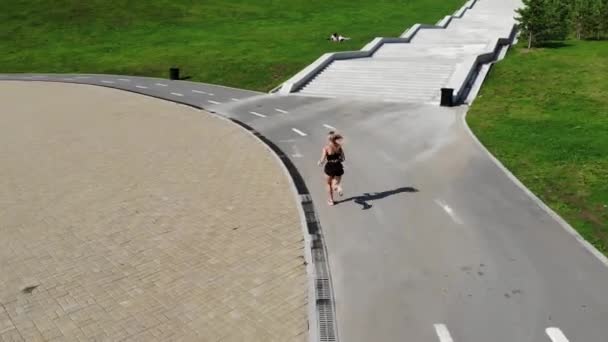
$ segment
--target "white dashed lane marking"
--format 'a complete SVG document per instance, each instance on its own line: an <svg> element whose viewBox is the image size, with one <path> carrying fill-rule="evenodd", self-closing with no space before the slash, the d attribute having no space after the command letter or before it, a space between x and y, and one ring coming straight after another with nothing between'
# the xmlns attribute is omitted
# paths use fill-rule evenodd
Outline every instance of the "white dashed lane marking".
<svg viewBox="0 0 608 342"><path fill-rule="evenodd" d="M208 100L209 103L216 104L221 104L221 102L214 101L212 100Z"/></svg>
<svg viewBox="0 0 608 342"><path fill-rule="evenodd" d="M264 118L268 117L267 116L263 114L257 112L251 111L249 113L256 116Z"/></svg>
<svg viewBox="0 0 608 342"><path fill-rule="evenodd" d="M91 77L88 76L77 76L74 78L79 79L86 79ZM38 76L41 77L43 76Z"/></svg>
<svg viewBox="0 0 608 342"><path fill-rule="evenodd" d="M443 201L436 198L435 203L443 209L452 219L455 223L459 224L463 224L459 217L455 214L453 209L447 204Z"/></svg>
<svg viewBox="0 0 608 342"><path fill-rule="evenodd" d="M446 326L447 325L441 324L435 324L434 327L437 334L440 342L454 342L449 331Z"/></svg>
<svg viewBox="0 0 608 342"><path fill-rule="evenodd" d="M128 79L120 78L117 80L125 82L130 82L130 80Z"/></svg>
<svg viewBox="0 0 608 342"><path fill-rule="evenodd" d="M206 92L198 90L190 90L194 93L201 94L207 94Z"/></svg>
<svg viewBox="0 0 608 342"><path fill-rule="evenodd" d="M109 84L114 84L115 82L107 80L103 80L100 82L104 83Z"/></svg>
<svg viewBox="0 0 608 342"><path fill-rule="evenodd" d="M301 136L307 136L307 134L295 128L292 128L292 131L300 135Z"/></svg>
<svg viewBox="0 0 608 342"><path fill-rule="evenodd" d="M145 89L149 88L148 87L139 85L136 85L136 88Z"/></svg>
<svg viewBox="0 0 608 342"><path fill-rule="evenodd" d="M235 98L231 98L231 100L236 101L241 101L239 99Z"/></svg>
<svg viewBox="0 0 608 342"><path fill-rule="evenodd" d="M172 95L180 97L183 97L183 94L174 92L171 92Z"/></svg>
<svg viewBox="0 0 608 342"><path fill-rule="evenodd" d="M289 112L278 108L275 108L275 112L276 111L283 114L287 114Z"/></svg>
<svg viewBox="0 0 608 342"><path fill-rule="evenodd" d="M327 124L323 124L324 127L328 129L335 130L336 130L336 128Z"/></svg>
<svg viewBox="0 0 608 342"><path fill-rule="evenodd" d="M559 328L555 327L550 327L546 329L546 334L548 335L552 342L569 342L569 341L564 334Z"/></svg>
<svg viewBox="0 0 608 342"><path fill-rule="evenodd" d="M154 85L165 87L167 86L167 84L157 83Z"/></svg>

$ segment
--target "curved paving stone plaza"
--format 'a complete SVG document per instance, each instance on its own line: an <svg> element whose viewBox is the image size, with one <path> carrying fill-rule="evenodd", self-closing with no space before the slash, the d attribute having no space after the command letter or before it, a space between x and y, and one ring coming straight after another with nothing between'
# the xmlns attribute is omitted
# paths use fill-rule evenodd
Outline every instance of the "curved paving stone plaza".
<svg viewBox="0 0 608 342"><path fill-rule="evenodd" d="M188 107L148 97L100 87L69 84L0 81L0 341L118 341L303 341L307 339L307 283L303 255L303 242L299 216L290 185L278 162L261 143L237 126Z"/></svg>

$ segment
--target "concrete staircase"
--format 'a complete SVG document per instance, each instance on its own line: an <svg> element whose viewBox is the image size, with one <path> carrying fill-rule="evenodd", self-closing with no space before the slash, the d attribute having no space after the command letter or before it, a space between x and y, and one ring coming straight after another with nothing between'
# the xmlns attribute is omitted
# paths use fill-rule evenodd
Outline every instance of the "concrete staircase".
<svg viewBox="0 0 608 342"><path fill-rule="evenodd" d="M514 23L514 11L520 4L519 0L477 0L471 8L465 11L462 18L453 18L446 28L421 28L408 43L383 43L370 57L334 60L322 69L295 91L304 95L327 97L344 97L367 98L378 100L420 103L439 103L441 89L454 77L461 77L469 72L457 72L459 68L470 67L469 61L473 58L494 49L498 38L507 38L511 34Z"/></svg>

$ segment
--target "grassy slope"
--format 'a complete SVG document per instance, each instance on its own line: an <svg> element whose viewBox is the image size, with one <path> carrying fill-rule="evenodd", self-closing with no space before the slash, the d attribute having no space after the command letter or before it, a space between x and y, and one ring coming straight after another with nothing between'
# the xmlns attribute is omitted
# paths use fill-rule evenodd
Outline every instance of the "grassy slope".
<svg viewBox="0 0 608 342"><path fill-rule="evenodd" d="M587 239L608 255L608 42L569 42L565 47L527 51L520 47L511 52L507 59L495 66L468 116L468 121L477 136L520 180L577 229Z"/></svg>
<svg viewBox="0 0 608 342"><path fill-rule="evenodd" d="M358 49L376 36L396 36L409 26L417 22L432 23L461 6L465 0L168 0L14 0L0 4L0 72L68 72L109 73L156 76L166 76L168 68L174 63L195 80L260 90L268 90L313 61L323 53L329 51ZM325 39L333 30L354 38L345 44L331 44Z"/></svg>

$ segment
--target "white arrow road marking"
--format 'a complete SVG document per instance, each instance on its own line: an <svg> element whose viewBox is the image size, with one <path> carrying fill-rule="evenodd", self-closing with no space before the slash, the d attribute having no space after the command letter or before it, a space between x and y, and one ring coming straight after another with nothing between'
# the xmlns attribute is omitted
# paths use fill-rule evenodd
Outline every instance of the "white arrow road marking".
<svg viewBox="0 0 608 342"><path fill-rule="evenodd" d="M209 103L216 104L221 104L221 102L214 101L212 100L208 100Z"/></svg>
<svg viewBox="0 0 608 342"><path fill-rule="evenodd" d="M194 93L203 94L207 94L206 92L198 90L190 90Z"/></svg>
<svg viewBox="0 0 608 342"><path fill-rule="evenodd" d="M435 324L434 327L439 338L439 342L454 342L451 336L449 331L446 326L447 325L441 324Z"/></svg>
<svg viewBox="0 0 608 342"><path fill-rule="evenodd" d="M176 96L183 97L183 94L179 93L171 92L171 94Z"/></svg>
<svg viewBox="0 0 608 342"><path fill-rule="evenodd" d="M136 85L136 88L145 89L149 88L148 87L139 85Z"/></svg>
<svg viewBox="0 0 608 342"><path fill-rule="evenodd" d="M336 130L336 128L327 124L323 124L324 127L332 130Z"/></svg>
<svg viewBox="0 0 608 342"><path fill-rule="evenodd" d="M463 224L463 223L457 216L454 212L452 208L442 200L437 199L436 198L435 203L443 209L452 219L452 220L458 224Z"/></svg>
<svg viewBox="0 0 608 342"><path fill-rule="evenodd" d="M288 111L283 110L278 108L275 108L275 112L276 111L283 114L288 114Z"/></svg>
<svg viewBox="0 0 608 342"><path fill-rule="evenodd" d="M556 327L550 327L546 329L546 332L550 339L554 342L569 342L569 341L560 329Z"/></svg>
<svg viewBox="0 0 608 342"><path fill-rule="evenodd" d="M249 113L256 116L264 118L268 117L267 116L263 114L253 111L250 111Z"/></svg>
<svg viewBox="0 0 608 342"><path fill-rule="evenodd" d="M300 135L301 136L307 136L307 134L295 128L292 128L292 131Z"/></svg>

